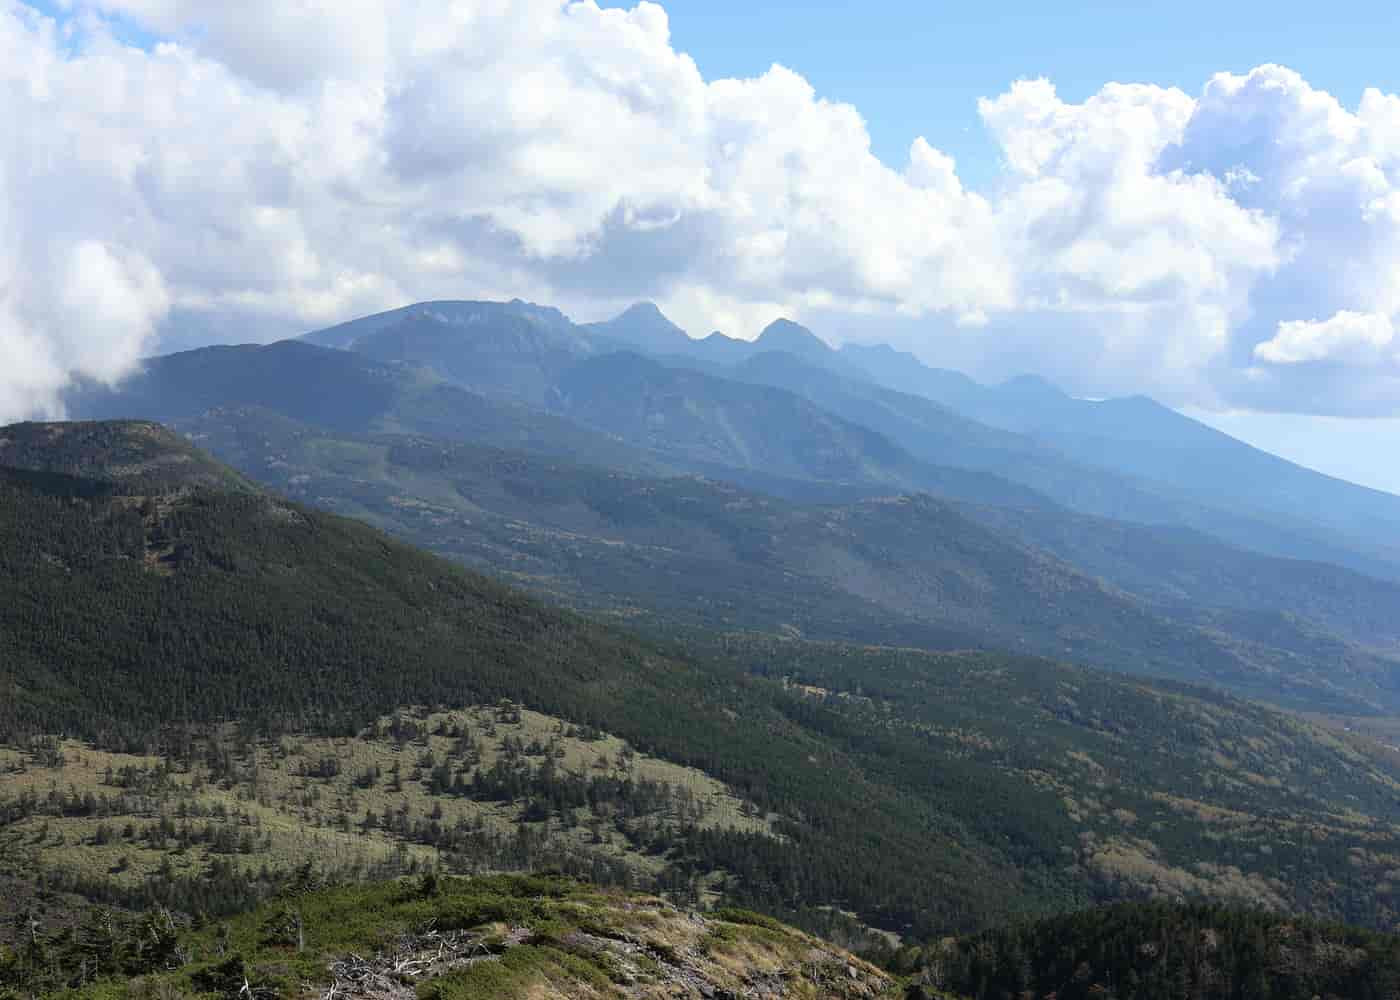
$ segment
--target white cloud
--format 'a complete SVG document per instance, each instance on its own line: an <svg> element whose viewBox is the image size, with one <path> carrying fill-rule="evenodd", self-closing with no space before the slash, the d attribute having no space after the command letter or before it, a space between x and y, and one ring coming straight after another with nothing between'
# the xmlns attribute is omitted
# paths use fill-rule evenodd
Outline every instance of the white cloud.
<svg viewBox="0 0 1400 1000"><path fill-rule="evenodd" d="M382 75L388 55L386 41L393 33L394 23L383 3L354 0L297 0L278 2L207 0L107 0L89 5L78 0L64 0L68 8L95 9L128 17L150 30L203 51L245 79L266 87L292 90L315 85L327 77L361 79Z"/></svg>
<svg viewBox="0 0 1400 1000"><path fill-rule="evenodd" d="M108 380L126 372L150 344L169 302L164 277L146 252L123 207L130 150L115 131L92 127L92 116L82 105L100 108L112 78L100 61L82 78L65 77L54 26L12 10L0 14L0 152L0 417L54 414L57 394L73 371ZM108 141L111 145L99 151L93 144Z"/></svg>
<svg viewBox="0 0 1400 1000"><path fill-rule="evenodd" d="M592 313L633 298L656 298L696 333L785 313L842 317L848 336L883 315L923 323L923 350L990 375L1037 369L1094 395L1146 390L1176 401L1329 409L1337 386L1284 359L1347 338L1313 331L1316 316L1400 314L1400 98L1369 91L1353 112L1279 66L1212 78L1200 96L1148 85L1109 84L1080 104L1062 101L1048 81L1021 81L979 107L1006 166L993 192L967 191L952 159L921 136L897 168L875 158L858 109L822 99L799 73L777 65L753 80L711 80L671 43L664 9L644 2L629 11L545 0L350 0L288 4L279 0L70 0L71 16L56 25L13 0L0 1L0 211L11 216L0 241L0 356L29 360L0 374L0 417L49 409L68 369L111 378L149 345L156 326L217 329L224 338L265 339L424 296L525 296ZM119 45L106 19L128 19L164 40L147 52ZM1370 409L1400 408L1380 375L1360 396ZM1351 352L1353 379L1368 379L1368 354ZM79 257L91 263L77 287L63 277Z"/></svg>
<svg viewBox="0 0 1400 1000"><path fill-rule="evenodd" d="M1323 361L1362 365L1386 364L1398 360L1394 326L1389 316L1341 311L1324 321L1288 321L1280 323L1276 335L1270 340L1257 345L1253 352L1260 361L1284 365Z"/></svg>
<svg viewBox="0 0 1400 1000"><path fill-rule="evenodd" d="M1047 81L1020 82L999 98L981 101L981 115L1004 151L1010 178L996 206L1002 243L1013 248L1019 282L1017 301L1004 320L1018 329L1000 334L1016 342L1013 363L1037 368L1094 395L1153 382L1177 395L1208 395L1209 366L1227 351L1230 332L1248 315L1250 290L1279 267L1284 253L1275 219L1233 202L1224 183L1212 175L1159 169L1162 154L1180 139L1192 116L1195 103L1180 90L1111 84L1078 106L1062 102Z"/></svg>

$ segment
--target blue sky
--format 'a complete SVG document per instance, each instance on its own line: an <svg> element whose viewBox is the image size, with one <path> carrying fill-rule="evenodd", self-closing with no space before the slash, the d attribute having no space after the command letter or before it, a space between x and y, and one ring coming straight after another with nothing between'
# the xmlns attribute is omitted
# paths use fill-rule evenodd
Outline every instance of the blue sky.
<svg viewBox="0 0 1400 1000"><path fill-rule="evenodd" d="M705 76L755 76L777 61L804 74L823 97L853 103L866 118L876 153L889 164L901 166L916 135L956 157L965 183L981 189L995 180L996 152L977 115L977 99L1001 94L1016 79L1047 76L1066 100L1081 101L1110 81L1174 85L1195 96L1211 75L1222 70L1242 73L1263 63L1283 63L1353 107L1367 86L1400 93L1400 16L1390 3L1207 2L1188 0L1170 3L927 2L890 0L873 4L780 0L758 3L741 0L669 0L673 46L695 58Z"/></svg>
<svg viewBox="0 0 1400 1000"><path fill-rule="evenodd" d="M1238 412L1214 413L1187 409L1189 415L1257 447L1336 477L1389 492L1400 494L1400 427L1400 418L1340 418L1286 414Z"/></svg>

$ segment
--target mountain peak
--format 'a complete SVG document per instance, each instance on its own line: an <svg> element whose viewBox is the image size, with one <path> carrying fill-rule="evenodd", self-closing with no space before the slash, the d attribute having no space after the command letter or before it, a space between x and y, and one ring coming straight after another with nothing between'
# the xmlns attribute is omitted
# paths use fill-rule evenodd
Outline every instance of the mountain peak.
<svg viewBox="0 0 1400 1000"><path fill-rule="evenodd" d="M636 346L648 351L660 353L673 353L683 349L690 341L688 334L680 327L667 318L655 303L648 301L634 303L613 319L588 325L589 329L612 339Z"/></svg>
<svg viewBox="0 0 1400 1000"><path fill-rule="evenodd" d="M832 348L823 340L806 327L785 318L779 318L768 325L761 333L756 343L763 349L785 351L807 358L817 357L823 358L832 353Z"/></svg>
<svg viewBox="0 0 1400 1000"><path fill-rule="evenodd" d="M666 318L658 306L653 302L648 300L635 303L622 312L617 318L631 317L639 319L645 318L650 320L659 318L666 321Z"/></svg>
<svg viewBox="0 0 1400 1000"><path fill-rule="evenodd" d="M1006 380L997 388L1023 398L1032 398L1066 400L1071 398L1062 389L1043 377L1031 374L1022 374Z"/></svg>

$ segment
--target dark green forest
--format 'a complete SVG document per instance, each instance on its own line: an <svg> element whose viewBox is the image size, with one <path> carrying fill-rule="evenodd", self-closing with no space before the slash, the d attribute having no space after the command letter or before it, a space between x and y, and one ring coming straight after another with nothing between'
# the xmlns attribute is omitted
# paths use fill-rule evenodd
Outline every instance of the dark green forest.
<svg viewBox="0 0 1400 1000"><path fill-rule="evenodd" d="M1217 1000L1378 1000L1400 995L1400 940L1393 936L1264 913L1214 907L1135 904L1106 907L978 935L934 947L910 995L933 995L925 987L936 987L977 1000L1014 1000L1114 998L1118 1000L1172 1000L1183 997Z"/></svg>

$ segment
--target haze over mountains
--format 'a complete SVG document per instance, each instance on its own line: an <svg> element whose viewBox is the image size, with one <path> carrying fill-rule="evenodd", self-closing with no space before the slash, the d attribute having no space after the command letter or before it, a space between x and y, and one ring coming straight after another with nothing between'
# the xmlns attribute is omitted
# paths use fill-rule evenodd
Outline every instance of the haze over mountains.
<svg viewBox="0 0 1400 1000"><path fill-rule="evenodd" d="M582 360L606 357L622 345L651 355L673 371L680 368L786 389L814 402L822 409L880 432L920 459L936 464L988 471L1043 492L1052 500L1083 512L1155 523L1186 522L1237 543L1282 555L1323 559L1394 575L1400 559L1393 537L1400 524L1400 498L1323 476L1259 451L1144 398L1090 402L1070 398L1039 379L1025 378L986 388L957 373L933 370L888 348L849 346L838 352L805 328L780 319L751 342L715 335L694 341L649 304L635 306L609 322L575 326L556 310L518 303L431 303L370 317L306 336L310 342L354 350L379 360L413 361L489 396L516 399L568 412L574 403L558 379ZM694 401L704 393L668 393ZM576 415L589 421L586 398Z"/></svg>

